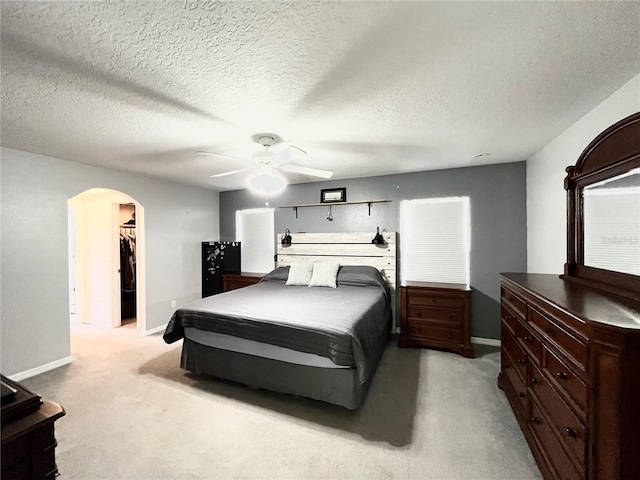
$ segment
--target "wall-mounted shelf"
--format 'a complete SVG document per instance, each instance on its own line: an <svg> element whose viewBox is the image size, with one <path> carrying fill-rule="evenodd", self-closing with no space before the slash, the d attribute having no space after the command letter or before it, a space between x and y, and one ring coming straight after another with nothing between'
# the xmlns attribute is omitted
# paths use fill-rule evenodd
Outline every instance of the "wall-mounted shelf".
<svg viewBox="0 0 640 480"><path fill-rule="evenodd" d="M391 202L391 200L379 199L374 200L357 201L339 202L315 203L306 204L290 205L283 205L278 208L291 208L294 210L297 220L298 216L298 208L319 207L331 207L336 206L347 205L368 204L368 213L370 217L371 211L371 205L375 203L386 203Z"/></svg>

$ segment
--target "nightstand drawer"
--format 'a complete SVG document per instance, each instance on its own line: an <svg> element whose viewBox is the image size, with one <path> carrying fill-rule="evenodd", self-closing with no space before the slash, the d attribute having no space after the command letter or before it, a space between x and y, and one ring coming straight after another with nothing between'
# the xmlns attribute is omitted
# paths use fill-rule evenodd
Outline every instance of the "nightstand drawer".
<svg viewBox="0 0 640 480"><path fill-rule="evenodd" d="M453 341L462 343L462 329L460 328L440 326L435 326L427 323L417 322L413 322L409 324L409 334L413 336L429 339L449 342Z"/></svg>
<svg viewBox="0 0 640 480"><path fill-rule="evenodd" d="M409 289L408 298L408 306L425 306L460 309L463 307L463 301L462 297L439 295L414 289Z"/></svg>
<svg viewBox="0 0 640 480"><path fill-rule="evenodd" d="M421 307L409 306L407 309L409 321L414 321L431 322L440 324L444 324L452 326L462 326L462 311L458 310L451 310L435 308Z"/></svg>
<svg viewBox="0 0 640 480"><path fill-rule="evenodd" d="M227 273L223 275L223 290L225 292L252 285L259 283L263 275L264 274L252 273Z"/></svg>

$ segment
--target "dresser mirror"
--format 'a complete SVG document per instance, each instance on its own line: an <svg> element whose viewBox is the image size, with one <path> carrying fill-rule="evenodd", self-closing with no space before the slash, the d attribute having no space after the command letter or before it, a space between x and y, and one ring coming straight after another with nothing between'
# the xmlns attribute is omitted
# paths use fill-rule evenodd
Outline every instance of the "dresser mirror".
<svg viewBox="0 0 640 480"><path fill-rule="evenodd" d="M599 135L583 152L575 165L566 169L565 188L567 192L567 260L563 277L631 298L640 298L640 112L628 117L613 125Z"/></svg>
<svg viewBox="0 0 640 480"><path fill-rule="evenodd" d="M640 169L635 169L630 172L587 186L583 190L584 250L584 262L585 266L640 276Z"/></svg>

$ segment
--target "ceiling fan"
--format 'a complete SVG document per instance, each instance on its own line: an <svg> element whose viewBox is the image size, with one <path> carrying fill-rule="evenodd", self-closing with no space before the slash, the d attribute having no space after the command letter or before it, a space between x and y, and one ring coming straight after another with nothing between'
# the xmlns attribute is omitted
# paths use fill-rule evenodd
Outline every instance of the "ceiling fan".
<svg viewBox="0 0 640 480"><path fill-rule="evenodd" d="M290 159L292 148L306 155L308 153L295 145L290 145L280 152L273 152L268 149L281 141L276 134L257 134L252 137L256 143L258 143L264 147L264 151L254 153L251 158L257 165L250 167L229 171L209 176L212 178L217 178L254 170L263 171L267 171L280 170L285 172L296 173L327 179L332 177L333 173L332 171L307 167L286 163ZM246 160L242 158L204 151L198 151L199 154L239 160Z"/></svg>

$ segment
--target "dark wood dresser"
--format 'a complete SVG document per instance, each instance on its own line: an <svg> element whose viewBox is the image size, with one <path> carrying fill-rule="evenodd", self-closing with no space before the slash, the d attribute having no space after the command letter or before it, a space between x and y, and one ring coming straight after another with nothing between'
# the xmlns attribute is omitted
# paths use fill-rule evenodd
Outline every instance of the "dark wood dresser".
<svg viewBox="0 0 640 480"><path fill-rule="evenodd" d="M398 340L398 347L435 347L454 351L466 357L474 357L473 347L470 341L470 316L471 290L464 285L423 282L407 282L400 289L400 314L401 330Z"/></svg>
<svg viewBox="0 0 640 480"><path fill-rule="evenodd" d="M2 410L1 443L1 479L6 480L21 480L52 479L56 477L58 472L55 460L55 449L57 445L54 433L54 422L59 418L65 415L64 409L58 404L42 400L40 396L28 390L18 383L10 380L3 376L2 381L14 388L16 392L14 397L5 401L3 397Z"/></svg>
<svg viewBox="0 0 640 480"><path fill-rule="evenodd" d="M640 479L640 301L616 296L556 275L506 273L501 275L501 371L497 382L506 395L545 479Z"/></svg>
<svg viewBox="0 0 640 480"><path fill-rule="evenodd" d="M227 273L223 274L223 290L224 292L240 288L258 283L264 275L263 273L245 272L239 273Z"/></svg>

